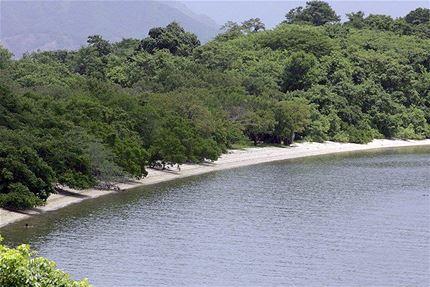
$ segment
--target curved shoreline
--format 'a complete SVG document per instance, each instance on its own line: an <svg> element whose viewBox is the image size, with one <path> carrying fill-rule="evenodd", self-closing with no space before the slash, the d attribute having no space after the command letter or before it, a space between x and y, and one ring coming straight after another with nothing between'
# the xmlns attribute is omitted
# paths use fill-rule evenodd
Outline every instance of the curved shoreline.
<svg viewBox="0 0 430 287"><path fill-rule="evenodd" d="M168 171L161 171L149 169L147 177L130 183L117 185L123 190L127 190L139 187L196 175L222 170L264 163L304 157L349 152L401 147L422 146L430 146L430 139L424 140L413 140L409 141L397 140L375 140L370 143L362 145L358 144L329 142L321 143L299 143L295 144L291 147L276 147L248 148L241 150L230 150L227 154L223 154L216 162L204 164L185 164L181 166L181 171L174 170ZM113 190L104 190L90 189L80 191L69 189L65 192L60 194L53 194L48 199L46 205L28 210L20 211L11 211L0 208L0 228L24 219L51 211L57 210L72 204L75 204L85 200L99 197L105 195L118 192Z"/></svg>

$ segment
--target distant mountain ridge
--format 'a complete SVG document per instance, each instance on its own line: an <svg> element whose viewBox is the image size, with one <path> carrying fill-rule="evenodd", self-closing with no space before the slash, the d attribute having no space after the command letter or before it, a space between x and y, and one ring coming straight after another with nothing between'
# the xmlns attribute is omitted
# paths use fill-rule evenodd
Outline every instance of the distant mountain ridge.
<svg viewBox="0 0 430 287"><path fill-rule="evenodd" d="M196 34L202 42L206 42L218 33L219 27L212 19L203 15L198 15L187 9L182 3L174 2L144 1L15 1L0 1L0 37L1 43L18 57L27 52L38 50L75 49L85 44L86 40L89 35L99 34L108 40L115 41L130 37L137 38L145 38L150 28L157 26L164 26L173 21L177 21L187 30Z"/></svg>

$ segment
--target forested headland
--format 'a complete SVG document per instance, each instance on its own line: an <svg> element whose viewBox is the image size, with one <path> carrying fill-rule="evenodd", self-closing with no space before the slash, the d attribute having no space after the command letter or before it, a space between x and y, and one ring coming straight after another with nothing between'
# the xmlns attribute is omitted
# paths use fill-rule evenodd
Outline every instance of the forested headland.
<svg viewBox="0 0 430 287"><path fill-rule="evenodd" d="M42 204L57 187L63 185L74 188L89 188L104 182L113 182L145 176L145 167L156 163L177 164L215 160L224 152L235 145L258 144L290 144L295 140L366 143L376 138L422 139L430 137L430 9L419 8L398 19L383 15L365 15L361 12L348 14L346 23L323 1L309 1L305 7L299 7L288 12L284 22L269 31L257 17L241 23L228 22L215 39L202 46L195 34L187 32L177 23L151 29L145 39L126 39L112 44L98 35L89 36L87 44L76 51L43 51L24 55L21 59L15 59L5 48L0 49L0 207L26 208Z"/></svg>

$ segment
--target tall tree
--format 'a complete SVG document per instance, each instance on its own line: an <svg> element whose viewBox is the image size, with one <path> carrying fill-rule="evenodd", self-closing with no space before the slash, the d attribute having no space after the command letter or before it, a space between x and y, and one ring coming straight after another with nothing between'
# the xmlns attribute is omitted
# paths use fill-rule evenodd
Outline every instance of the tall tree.
<svg viewBox="0 0 430 287"><path fill-rule="evenodd" d="M289 11L286 15L286 23L308 23L312 24L316 26L320 26L328 23L332 23L339 22L340 18L331 7L327 2L316 0L306 2L306 7L304 8L300 6Z"/></svg>
<svg viewBox="0 0 430 287"><path fill-rule="evenodd" d="M408 13L405 17L406 22L416 25L428 23L430 22L430 9L426 8L418 8Z"/></svg>
<svg viewBox="0 0 430 287"><path fill-rule="evenodd" d="M245 32L246 33L250 33L257 32L263 30L265 30L265 25L261 20L260 18L252 18L243 22L242 23L242 28Z"/></svg>
<svg viewBox="0 0 430 287"><path fill-rule="evenodd" d="M359 29L363 28L365 25L364 12L360 11L356 12L353 12L346 14L348 20L345 24L353 27Z"/></svg>
<svg viewBox="0 0 430 287"><path fill-rule="evenodd" d="M283 72L281 76L281 83L280 83L282 91L287 92L285 91L304 90L310 88L312 84L317 82L318 76L318 70L316 67L317 61L316 57L312 54L301 51L292 54L288 59Z"/></svg>
<svg viewBox="0 0 430 287"><path fill-rule="evenodd" d="M222 33L215 38L218 40L226 40L233 39L245 34L254 33L265 30L265 25L260 18L251 18L239 24L235 22L231 21L226 22L221 28Z"/></svg>
<svg viewBox="0 0 430 287"><path fill-rule="evenodd" d="M99 35L91 35L93 36L89 36L87 42L89 46L90 47L94 47L97 52L98 52L99 56L104 56L108 55L111 51L112 48L110 43Z"/></svg>
<svg viewBox="0 0 430 287"><path fill-rule="evenodd" d="M275 135L279 137L286 145L292 144L295 138L296 133L303 132L305 128L306 128L310 121L310 109L308 104L304 100L300 99L293 99L295 100L282 101L278 103L275 112L276 123L275 128Z"/></svg>
<svg viewBox="0 0 430 287"><path fill-rule="evenodd" d="M13 55L6 49L2 46L0 44L0 69L3 69L7 67L11 62L12 57Z"/></svg>
<svg viewBox="0 0 430 287"><path fill-rule="evenodd" d="M186 31L176 22L172 22L164 28L160 27L152 28L148 34L150 36L142 40L140 44L138 49L153 53L158 50L166 49L170 51L173 55L183 56L187 56L191 54L194 49L200 45L200 42L195 34Z"/></svg>

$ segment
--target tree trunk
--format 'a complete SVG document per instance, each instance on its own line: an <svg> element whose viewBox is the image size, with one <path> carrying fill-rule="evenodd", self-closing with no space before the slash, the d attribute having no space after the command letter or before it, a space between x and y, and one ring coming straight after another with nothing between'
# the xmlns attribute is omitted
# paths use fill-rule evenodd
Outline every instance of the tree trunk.
<svg viewBox="0 0 430 287"><path fill-rule="evenodd" d="M284 140L284 144L289 146L290 145L292 144L294 140L295 134L293 131L292 133L288 138L287 136Z"/></svg>
<svg viewBox="0 0 430 287"><path fill-rule="evenodd" d="M252 141L253 139L254 146L257 146L258 142L258 138L254 133L252 136Z"/></svg>

